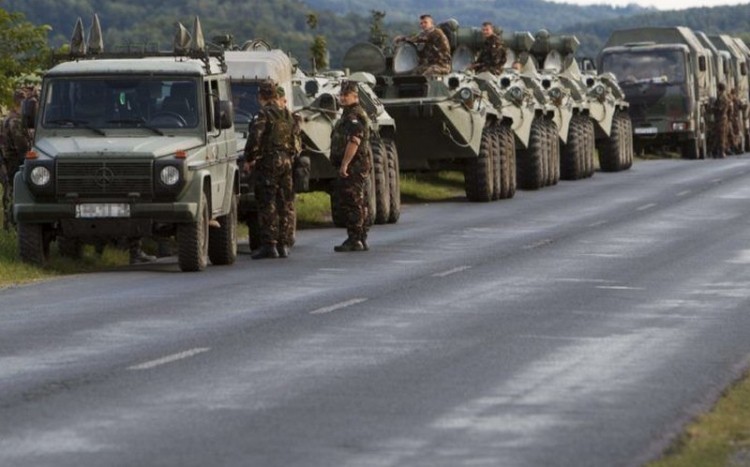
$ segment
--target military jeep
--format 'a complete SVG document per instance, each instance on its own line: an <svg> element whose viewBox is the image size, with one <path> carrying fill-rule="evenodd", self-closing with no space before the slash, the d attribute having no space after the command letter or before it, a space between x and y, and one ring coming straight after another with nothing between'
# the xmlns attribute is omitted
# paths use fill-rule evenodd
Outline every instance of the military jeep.
<svg viewBox="0 0 750 467"><path fill-rule="evenodd" d="M208 264L232 264L236 257L237 198L239 185L231 93L222 50L207 47L196 17L192 38L180 24L173 52L145 51L103 52L99 20L95 17L88 44L84 45L80 18L74 33L69 60L52 67L44 76L38 114L25 116L35 127L33 146L15 180L14 218L18 224L19 255L24 262L43 264L48 260L50 241L57 240L61 255L80 256L82 244L126 238L175 236L178 247L178 264L182 271L202 271Z"/></svg>

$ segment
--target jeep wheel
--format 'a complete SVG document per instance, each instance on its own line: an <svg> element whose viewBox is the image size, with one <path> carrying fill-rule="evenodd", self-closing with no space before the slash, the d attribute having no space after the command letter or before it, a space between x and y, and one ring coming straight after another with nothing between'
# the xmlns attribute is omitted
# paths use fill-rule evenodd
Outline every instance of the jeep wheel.
<svg viewBox="0 0 750 467"><path fill-rule="evenodd" d="M43 224L36 224L18 223L18 246L20 259L24 262L40 266L45 265L49 258L49 251L50 239L46 234L45 229Z"/></svg>
<svg viewBox="0 0 750 467"><path fill-rule="evenodd" d="M211 263L215 265L229 265L235 262L237 255L237 196L231 194L230 211L226 215L216 218L220 226L209 229L209 238L208 253Z"/></svg>
<svg viewBox="0 0 750 467"><path fill-rule="evenodd" d="M388 161L387 149L383 141L378 137L371 139L371 147L373 158L375 201L376 202L374 220L375 224L386 224L390 215L390 197Z"/></svg>
<svg viewBox="0 0 750 467"><path fill-rule="evenodd" d="M390 210L388 219L388 223L397 223L400 217L401 206L400 187L400 172L397 148L394 140L390 139L386 139L385 142L388 159L390 202Z"/></svg>
<svg viewBox="0 0 750 467"><path fill-rule="evenodd" d="M83 249L83 242L78 238L74 238L62 236L58 235L56 239L58 250L61 256L73 259L79 259L82 257Z"/></svg>
<svg viewBox="0 0 750 467"><path fill-rule="evenodd" d="M199 213L197 221L178 225L177 230L178 254L178 263L181 270L186 272L199 271L204 270L208 262L209 228L209 211L208 200L205 192L202 192L199 207Z"/></svg>

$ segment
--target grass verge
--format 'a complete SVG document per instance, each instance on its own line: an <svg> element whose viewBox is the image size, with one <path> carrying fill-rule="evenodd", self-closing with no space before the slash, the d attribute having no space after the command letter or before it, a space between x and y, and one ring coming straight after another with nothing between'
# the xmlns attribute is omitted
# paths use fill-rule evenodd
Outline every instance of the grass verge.
<svg viewBox="0 0 750 467"><path fill-rule="evenodd" d="M464 177L462 173L457 171L441 171L436 173L416 173L402 174L401 179L401 198L404 203L413 202L440 201L449 200L464 196Z"/></svg>

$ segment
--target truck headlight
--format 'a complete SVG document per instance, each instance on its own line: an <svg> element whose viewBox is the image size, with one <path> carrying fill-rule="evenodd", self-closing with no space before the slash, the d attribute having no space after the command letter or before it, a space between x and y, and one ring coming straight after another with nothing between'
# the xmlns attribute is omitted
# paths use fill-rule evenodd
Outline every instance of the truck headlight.
<svg viewBox="0 0 750 467"><path fill-rule="evenodd" d="M159 175L162 183L167 186L173 186L179 183L181 175L180 170L176 167L172 165L167 165L162 168Z"/></svg>
<svg viewBox="0 0 750 467"><path fill-rule="evenodd" d="M45 186L50 182L51 178L51 174L48 168L42 166L38 166L33 168L29 176L30 181L35 185L41 187Z"/></svg>

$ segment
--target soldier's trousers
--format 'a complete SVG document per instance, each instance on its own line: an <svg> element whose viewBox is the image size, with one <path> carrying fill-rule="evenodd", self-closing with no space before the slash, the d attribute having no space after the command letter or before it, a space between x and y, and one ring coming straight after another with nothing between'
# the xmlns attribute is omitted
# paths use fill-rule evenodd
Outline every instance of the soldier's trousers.
<svg viewBox="0 0 750 467"><path fill-rule="evenodd" d="M258 204L259 220L261 230L260 237L261 242L266 245L278 243L290 246L294 243L295 222L294 199L291 160L280 163L275 163L270 167L261 165L258 169L255 187L256 200Z"/></svg>
<svg viewBox="0 0 750 467"><path fill-rule="evenodd" d="M368 174L364 173L352 173L346 178L339 177L338 182L339 196L341 204L341 210L347 230L348 238L356 240L365 240L369 229L368 202L366 194Z"/></svg>

